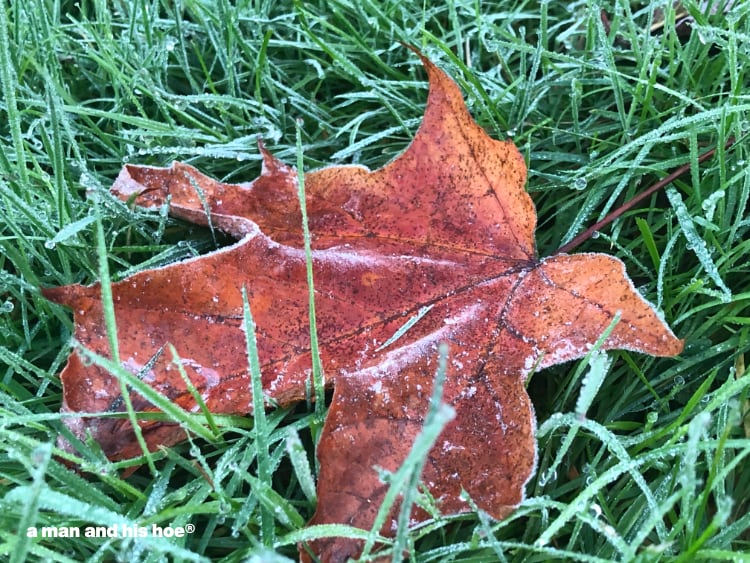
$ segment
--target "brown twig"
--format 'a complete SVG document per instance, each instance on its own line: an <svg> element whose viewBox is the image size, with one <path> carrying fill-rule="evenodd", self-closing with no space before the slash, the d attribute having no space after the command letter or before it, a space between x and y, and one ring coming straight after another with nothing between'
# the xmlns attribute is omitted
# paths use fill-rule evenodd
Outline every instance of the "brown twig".
<svg viewBox="0 0 750 563"><path fill-rule="evenodd" d="M567 253L592 236L594 232L597 232L627 211L632 208L642 200L669 184L690 170L691 164L685 164L675 170L670 174L607 215L607 216L567 243L558 248L555 254ZM704 153L698 157L698 164L713 156L716 150L716 147ZM734 137L730 137L725 144L724 148L726 149L733 145L735 141Z"/></svg>

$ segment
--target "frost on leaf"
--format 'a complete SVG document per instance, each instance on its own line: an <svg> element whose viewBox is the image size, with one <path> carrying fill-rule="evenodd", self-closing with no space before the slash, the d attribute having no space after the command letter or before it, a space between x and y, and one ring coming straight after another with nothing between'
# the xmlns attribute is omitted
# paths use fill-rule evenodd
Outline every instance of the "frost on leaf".
<svg viewBox="0 0 750 563"><path fill-rule="evenodd" d="M492 140L470 117L456 83L429 61L422 57L431 84L423 122L408 150L380 170L338 165L305 174L307 209L312 238L318 333L323 368L335 392L319 445L318 507L311 524L342 523L370 529L386 489L375 466L394 472L405 458L428 410L438 344L448 342L451 352L443 398L457 413L430 453L421 478L445 514L470 510L460 493L465 489L480 509L502 519L522 501L524 486L535 468L534 415L523 383L530 371L583 356L619 311L621 319L603 346L665 356L679 354L683 345L635 290L619 260L602 254L558 255L538 260L534 245L535 209L524 188L527 173L523 158L512 142ZM197 258L140 273L112 285L122 364L174 403L191 412L197 407L170 355L156 353L171 342L185 371L211 412L239 414L251 412L252 401L242 321L242 287L246 287L255 322L264 390L280 406L304 399L311 362L305 261L295 171L277 160L262 147L263 171L253 183L223 184L182 163L164 169L126 165L115 182L111 193L150 208L169 201L171 215L202 225L210 224L240 239L234 245ZM75 350L62 373L65 413L123 411L119 381L99 367L85 364ZM45 297L74 309L76 341L98 354L109 356L99 285L44 289ZM65 418L73 433L83 438L90 432L110 459L125 459L141 453L127 418ZM362 543L340 537L315 541L309 547L325 562L343 561L360 553ZM149 449L172 445L186 437L180 426L144 420L140 424ZM156 408L133 392L133 408L146 411ZM398 338L388 342L413 316L419 320ZM381 532L387 536L394 529L394 511ZM412 522L429 516L415 508Z"/></svg>

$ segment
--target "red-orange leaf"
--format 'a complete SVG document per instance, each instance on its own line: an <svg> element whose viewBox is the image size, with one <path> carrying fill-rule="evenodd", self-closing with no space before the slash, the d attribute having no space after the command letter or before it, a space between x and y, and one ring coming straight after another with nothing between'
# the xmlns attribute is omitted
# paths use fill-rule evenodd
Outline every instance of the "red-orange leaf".
<svg viewBox="0 0 750 563"><path fill-rule="evenodd" d="M312 236L317 321L323 368L335 391L319 447L318 509L312 523L344 523L369 529L386 490L374 466L395 471L405 458L428 410L438 343L449 342L451 351L444 398L457 412L430 453L421 477L445 514L469 510L460 493L464 488L480 508L500 519L518 505L535 464L534 415L523 383L530 371L583 356L619 311L621 320L603 346L666 356L678 354L683 346L629 282L621 261L602 254L558 255L538 261L533 236L536 220L533 204L524 189L527 167L513 143L493 140L470 118L457 85L429 61L423 59L431 84L424 121L407 151L377 172L354 166L331 167L306 174L307 209ZM189 377L213 413L249 413L252 405L242 322L242 287L246 287L256 324L264 391L282 406L304 398L311 365L305 261L295 171L273 158L262 146L263 174L251 184L222 184L179 162L168 169L126 166L114 184L113 194L145 206L161 205L169 197L171 214L205 226L207 205L212 225L242 239L235 245L195 259L140 273L112 286L122 364L188 411L197 408L170 356L156 353L168 342L174 345ZM119 384L109 373L83 362L75 350L62 374L65 412L122 410ZM99 285L44 289L45 296L74 309L77 341L87 348L108 356ZM75 420L68 425L81 437L90 432L111 459L123 459L141 453L126 419ZM335 539L314 542L313 549L323 561L343 561L361 550L359 542ZM149 448L174 444L185 436L180 428L154 421L140 423ZM428 305L431 309L397 341L382 347L406 321ZM135 409L154 410L143 398L133 395ZM382 532L388 534L394 524L389 518ZM428 517L416 511L415 520Z"/></svg>

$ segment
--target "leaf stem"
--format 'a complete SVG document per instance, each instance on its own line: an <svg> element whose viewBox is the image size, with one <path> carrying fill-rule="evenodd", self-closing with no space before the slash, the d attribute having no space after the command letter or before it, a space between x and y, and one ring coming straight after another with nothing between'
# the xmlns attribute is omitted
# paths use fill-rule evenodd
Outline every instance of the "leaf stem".
<svg viewBox="0 0 750 563"><path fill-rule="evenodd" d="M568 253L601 229L614 221L641 201L669 184L690 170L691 164L688 163L678 168L661 180L657 182L650 187L627 202L590 227L585 231L557 249L554 254ZM697 162L701 163L713 156L716 151L716 147L704 153L698 157ZM735 137L730 137L726 142L724 148L727 149L735 143Z"/></svg>

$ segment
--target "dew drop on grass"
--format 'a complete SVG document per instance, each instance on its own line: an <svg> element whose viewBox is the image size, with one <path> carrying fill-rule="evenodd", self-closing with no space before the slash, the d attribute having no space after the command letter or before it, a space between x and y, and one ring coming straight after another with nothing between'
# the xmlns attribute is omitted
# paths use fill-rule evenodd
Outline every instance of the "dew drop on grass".
<svg viewBox="0 0 750 563"><path fill-rule="evenodd" d="M0 306L0 313L9 313L13 311L14 309L14 304L11 300L7 300L1 305Z"/></svg>
<svg viewBox="0 0 750 563"><path fill-rule="evenodd" d="M676 376L673 381L675 386L677 387L681 387L685 384L685 380L683 376Z"/></svg>
<svg viewBox="0 0 750 563"><path fill-rule="evenodd" d="M52 240L46 240L44 244L45 248L50 249L50 250L55 248L56 247L56 243Z"/></svg>
<svg viewBox="0 0 750 563"><path fill-rule="evenodd" d="M543 487L547 485L549 482L557 479L557 473L555 469L551 469L540 474L538 482L539 482L539 485Z"/></svg>
<svg viewBox="0 0 750 563"><path fill-rule="evenodd" d="M686 247L693 252L702 265L706 273L711 279L721 292L721 297L722 302L727 302L731 301L732 295L731 291L722 279L718 269L712 258L705 242L698 232L695 224L681 196L677 190L673 188L667 188L666 194L675 213L686 241Z"/></svg>
<svg viewBox="0 0 750 563"><path fill-rule="evenodd" d="M710 222L713 220L713 216L715 212L717 203L720 199L724 198L725 194L724 190L717 190L702 202L702 207L706 220Z"/></svg>
<svg viewBox="0 0 750 563"><path fill-rule="evenodd" d="M576 190L581 191L585 189L587 185L587 180L583 177L579 177L574 180L573 184L573 188Z"/></svg>
<svg viewBox="0 0 750 563"><path fill-rule="evenodd" d="M45 444L35 447L31 453L31 460L33 464L37 466L42 465L49 456L50 452L50 445Z"/></svg>

